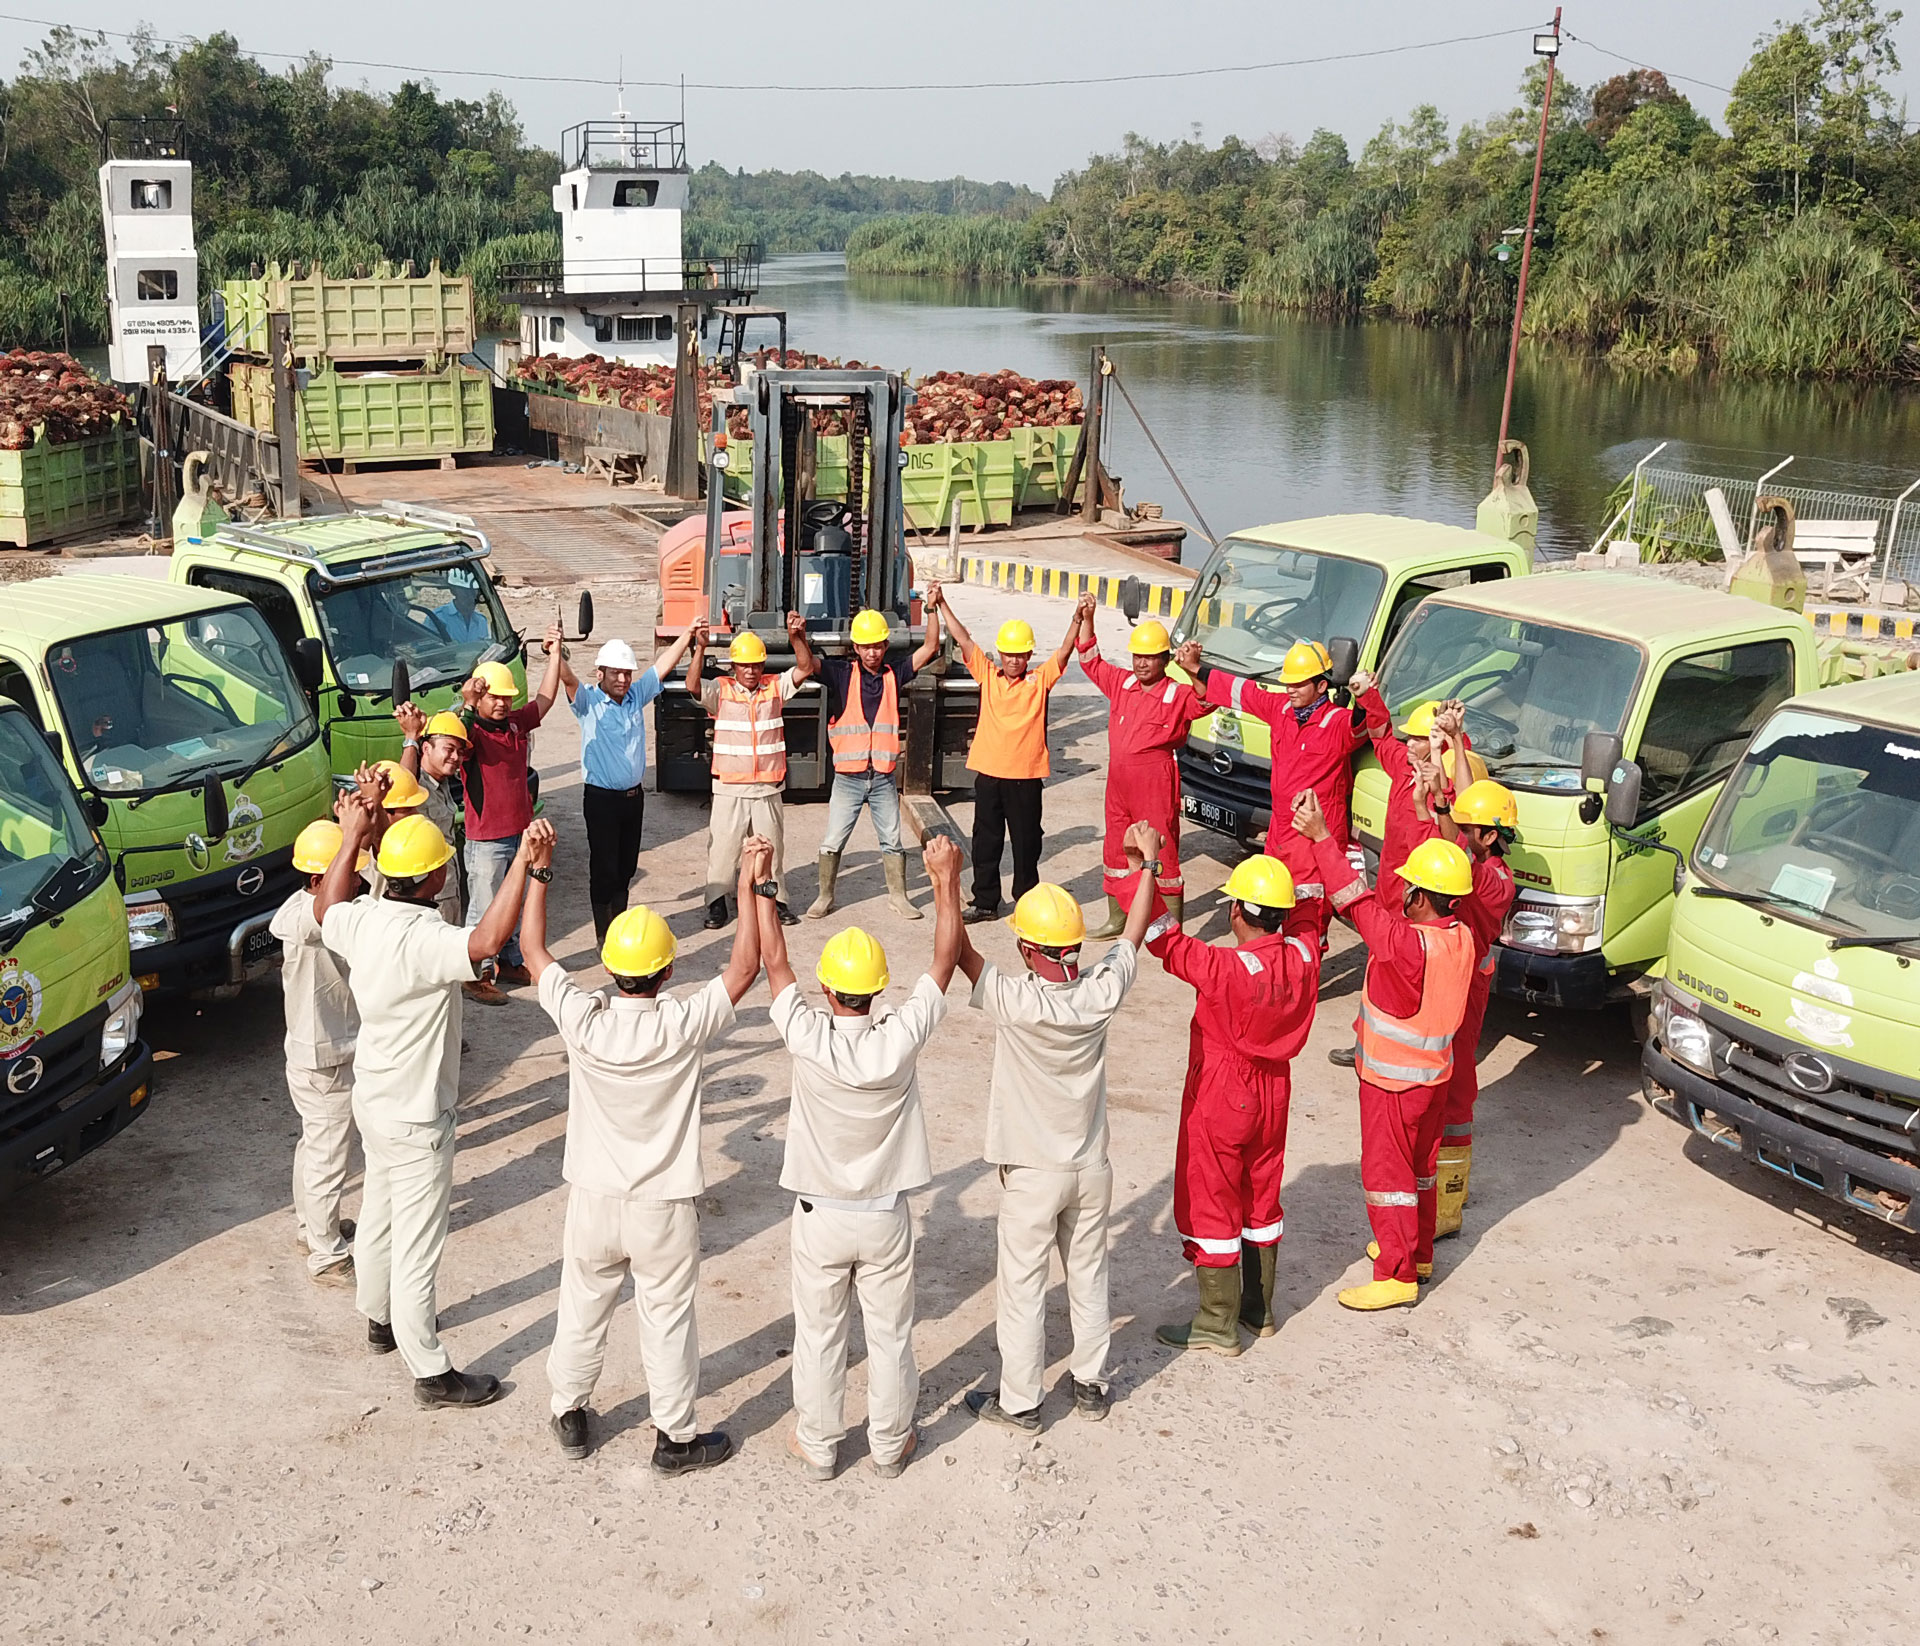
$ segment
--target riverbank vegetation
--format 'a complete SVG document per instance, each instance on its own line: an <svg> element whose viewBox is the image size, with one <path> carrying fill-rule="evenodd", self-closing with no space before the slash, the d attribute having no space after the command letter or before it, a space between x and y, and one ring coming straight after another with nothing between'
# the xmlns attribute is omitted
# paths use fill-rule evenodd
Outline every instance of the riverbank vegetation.
<svg viewBox="0 0 1920 1646"><path fill-rule="evenodd" d="M1546 141L1528 332L1643 366L1715 364L1741 372L1787 376L1908 376L1920 371L1920 131L1907 128L1884 83L1898 67L1889 14L1870 0L1823 0L1817 11L1762 38L1736 81L1720 131L1658 72L1639 68L1587 90L1560 79ZM1453 130L1431 106L1380 130L1354 157L1340 135L1158 144L1137 138L1062 178L1041 211L995 221L884 219L862 226L847 244L855 271L1085 280L1229 297L1319 316L1379 315L1427 325L1510 326L1544 81L1536 68L1512 110Z"/></svg>
<svg viewBox="0 0 1920 1646"><path fill-rule="evenodd" d="M264 68L224 33L175 49L143 35L116 50L100 35L56 27L0 90L0 347L62 345L64 333L76 347L105 340L104 252L96 179L105 119L118 116L179 117L186 125L203 293L257 265L298 261L340 273L409 261L474 275L483 325L507 324L512 311L499 295L503 268L561 254L549 192L560 170L557 154L527 142L512 104L496 92L480 102L444 99L431 87L408 82L392 95L331 85L329 62L316 54L282 73ZM856 225L883 214L1022 213L1043 205L1042 196L1012 184L734 171L710 164L694 172L683 243L689 256L717 255L753 241L769 252L839 250Z"/></svg>

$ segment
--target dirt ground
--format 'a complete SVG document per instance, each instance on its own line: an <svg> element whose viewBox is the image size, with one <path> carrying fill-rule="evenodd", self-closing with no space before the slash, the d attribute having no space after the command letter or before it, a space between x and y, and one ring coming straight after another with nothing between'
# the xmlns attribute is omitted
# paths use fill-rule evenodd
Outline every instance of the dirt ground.
<svg viewBox="0 0 1920 1646"><path fill-rule="evenodd" d="M796 1641L1073 1643L1122 1641L1843 1642L1910 1639L1920 1538L1920 1412L1913 1400L1919 1276L1906 1243L1696 1142L1644 1106L1625 1018L1534 1015L1497 1001L1487 1024L1473 1205L1418 1308L1374 1317L1341 1311L1332 1294L1364 1274L1354 1077L1324 1059L1347 1035L1360 957L1344 938L1327 966L1319 1024L1296 1069L1277 1335L1232 1361L1158 1348L1151 1327L1190 1310L1194 1291L1170 1225L1170 1172L1191 994L1148 961L1111 1044L1116 1330L1112 1419L1091 1426L1056 1392L1037 1440L975 1425L960 1396L993 1376L994 1177L980 1159L991 1038L959 985L922 1065L937 1176L913 1201L919 1241L920 1456L897 1482L875 1479L856 1429L831 1486L804 1484L785 1455L791 1327L781 1165L786 1071L759 986L709 1068L704 1135L701 1419L732 1431L741 1455L701 1477L658 1480L630 1313L621 1314L595 1407L598 1450L582 1465L563 1461L548 1434L545 1378L563 1217L564 1056L528 990L495 1011L469 1007L453 1229L442 1272L441 1322L457 1363L502 1376L508 1395L480 1412L419 1412L398 1359L369 1357L350 1293L311 1285L294 1244L288 1182L296 1122L281 1079L281 1004L271 982L230 1005L156 1004L145 1025L164 1062L151 1112L117 1141L0 1212L0 1330L8 1394L0 1426L0 1641ZM1045 873L1096 898L1105 706L1075 671L1057 697ZM731 936L698 930L705 808L696 799L652 797L637 897L667 913L682 942L681 984L714 976ZM562 847L555 887L567 964L591 967L573 720L559 714L536 750ZM929 953L932 929L887 912L870 824L861 824L842 881L844 915L881 935L904 982ZM1216 937L1224 843L1189 834L1191 905ZM824 806L789 813L796 899L808 901ZM602 597L599 632L646 633L651 605ZM984 628L1012 609L1008 596L965 590L961 612ZM792 933L803 976L840 917ZM1063 602L1026 601L1044 640L1065 626ZM1049 1340L1064 1378L1065 1302L1056 1284ZM997 961L1017 964L1004 928L976 933ZM858 1364L848 1415L864 1415Z"/></svg>

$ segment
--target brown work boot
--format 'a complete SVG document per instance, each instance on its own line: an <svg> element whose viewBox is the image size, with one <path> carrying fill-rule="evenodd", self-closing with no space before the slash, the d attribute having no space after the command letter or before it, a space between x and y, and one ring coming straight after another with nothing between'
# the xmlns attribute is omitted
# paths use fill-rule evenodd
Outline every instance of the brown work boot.
<svg viewBox="0 0 1920 1646"><path fill-rule="evenodd" d="M530 986L533 980L529 969L523 964L500 964L497 970L497 983L512 986Z"/></svg>
<svg viewBox="0 0 1920 1646"><path fill-rule="evenodd" d="M504 1005L509 997L491 982L479 979L462 984L462 992L468 1000L476 1003L493 1006Z"/></svg>

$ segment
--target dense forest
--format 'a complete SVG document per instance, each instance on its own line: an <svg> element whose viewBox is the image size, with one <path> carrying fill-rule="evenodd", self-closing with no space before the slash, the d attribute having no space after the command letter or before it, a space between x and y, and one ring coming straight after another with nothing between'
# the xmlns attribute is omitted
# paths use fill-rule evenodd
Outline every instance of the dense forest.
<svg viewBox="0 0 1920 1646"><path fill-rule="evenodd" d="M1762 38L1738 78L1718 130L1658 72L1638 68L1587 90L1560 78L1545 150L1528 331L1596 349L1623 363L1688 367L1703 362L1765 375L1912 375L1920 371L1920 134L1885 89L1899 65L1891 30L1901 17L1866 0L1823 0L1817 11ZM866 223L848 240L848 265L857 270L989 278L1052 277L1223 295L1329 317L1372 313L1424 324L1510 326L1545 82L1537 64L1517 108L1454 131L1431 105L1381 129L1354 157L1339 134L1162 144L1135 138L1062 178L1040 212L967 217L910 214Z"/></svg>
<svg viewBox="0 0 1920 1646"><path fill-rule="evenodd" d="M102 234L96 180L104 122L115 116L177 116L186 123L196 186L195 212L203 291L257 263L298 259L338 270L405 260L473 273L489 321L505 319L493 282L502 265L560 254L549 190L558 175L558 155L528 143L513 106L497 92L480 102L443 99L432 87L408 82L391 95L330 85L330 64L318 54L282 73L266 69L222 33L177 50L140 38L117 52L100 36L57 27L0 91L0 347L60 341L59 293L66 292L74 344L103 341L106 323ZM1042 196L1010 184L726 170L710 163L694 173L684 241L689 255L708 255L754 240L770 251L839 250L857 225L883 214L1022 213L1042 206Z"/></svg>

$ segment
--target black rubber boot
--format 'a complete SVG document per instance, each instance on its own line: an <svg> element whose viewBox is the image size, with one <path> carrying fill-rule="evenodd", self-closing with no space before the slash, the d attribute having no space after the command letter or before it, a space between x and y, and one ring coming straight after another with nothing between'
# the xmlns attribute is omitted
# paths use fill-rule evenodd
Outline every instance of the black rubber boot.
<svg viewBox="0 0 1920 1646"><path fill-rule="evenodd" d="M437 1376L415 1380L414 1397L417 1404L423 1407L465 1407L485 1405L498 1398L501 1391L500 1381L491 1375L466 1373L458 1370L450 1370Z"/></svg>
<svg viewBox="0 0 1920 1646"><path fill-rule="evenodd" d="M714 1431L697 1434L686 1442L674 1442L663 1434L657 1434L651 1466L655 1472L665 1475L675 1475L715 1466L732 1455L733 1443L725 1432Z"/></svg>
<svg viewBox="0 0 1920 1646"><path fill-rule="evenodd" d="M397 1345L391 1325L369 1319L367 1329L367 1341L370 1351L375 1354L385 1354L395 1352Z"/></svg>
<svg viewBox="0 0 1920 1646"><path fill-rule="evenodd" d="M1358 1046L1347 1046L1331 1049L1327 1055L1329 1063L1339 1067L1352 1068L1356 1066L1358 1059Z"/></svg>
<svg viewBox="0 0 1920 1646"><path fill-rule="evenodd" d="M1236 1358L1243 1350L1238 1328L1241 1272L1238 1263L1231 1267L1194 1266L1200 1300L1198 1310L1190 1322L1171 1323L1158 1327L1155 1335L1160 1342L1181 1349L1206 1350Z"/></svg>
<svg viewBox="0 0 1920 1646"><path fill-rule="evenodd" d="M705 930L716 930L724 928L728 923L728 903L724 895L708 903L703 925Z"/></svg>
<svg viewBox="0 0 1920 1646"><path fill-rule="evenodd" d="M1242 1242L1240 1324L1255 1337L1267 1337L1277 1334L1278 1326L1272 1305L1276 1271L1277 1245L1258 1246Z"/></svg>
<svg viewBox="0 0 1920 1646"><path fill-rule="evenodd" d="M779 920L781 925L787 927L797 926L800 922L800 917L793 912L784 900L776 900L776 908Z"/></svg>

